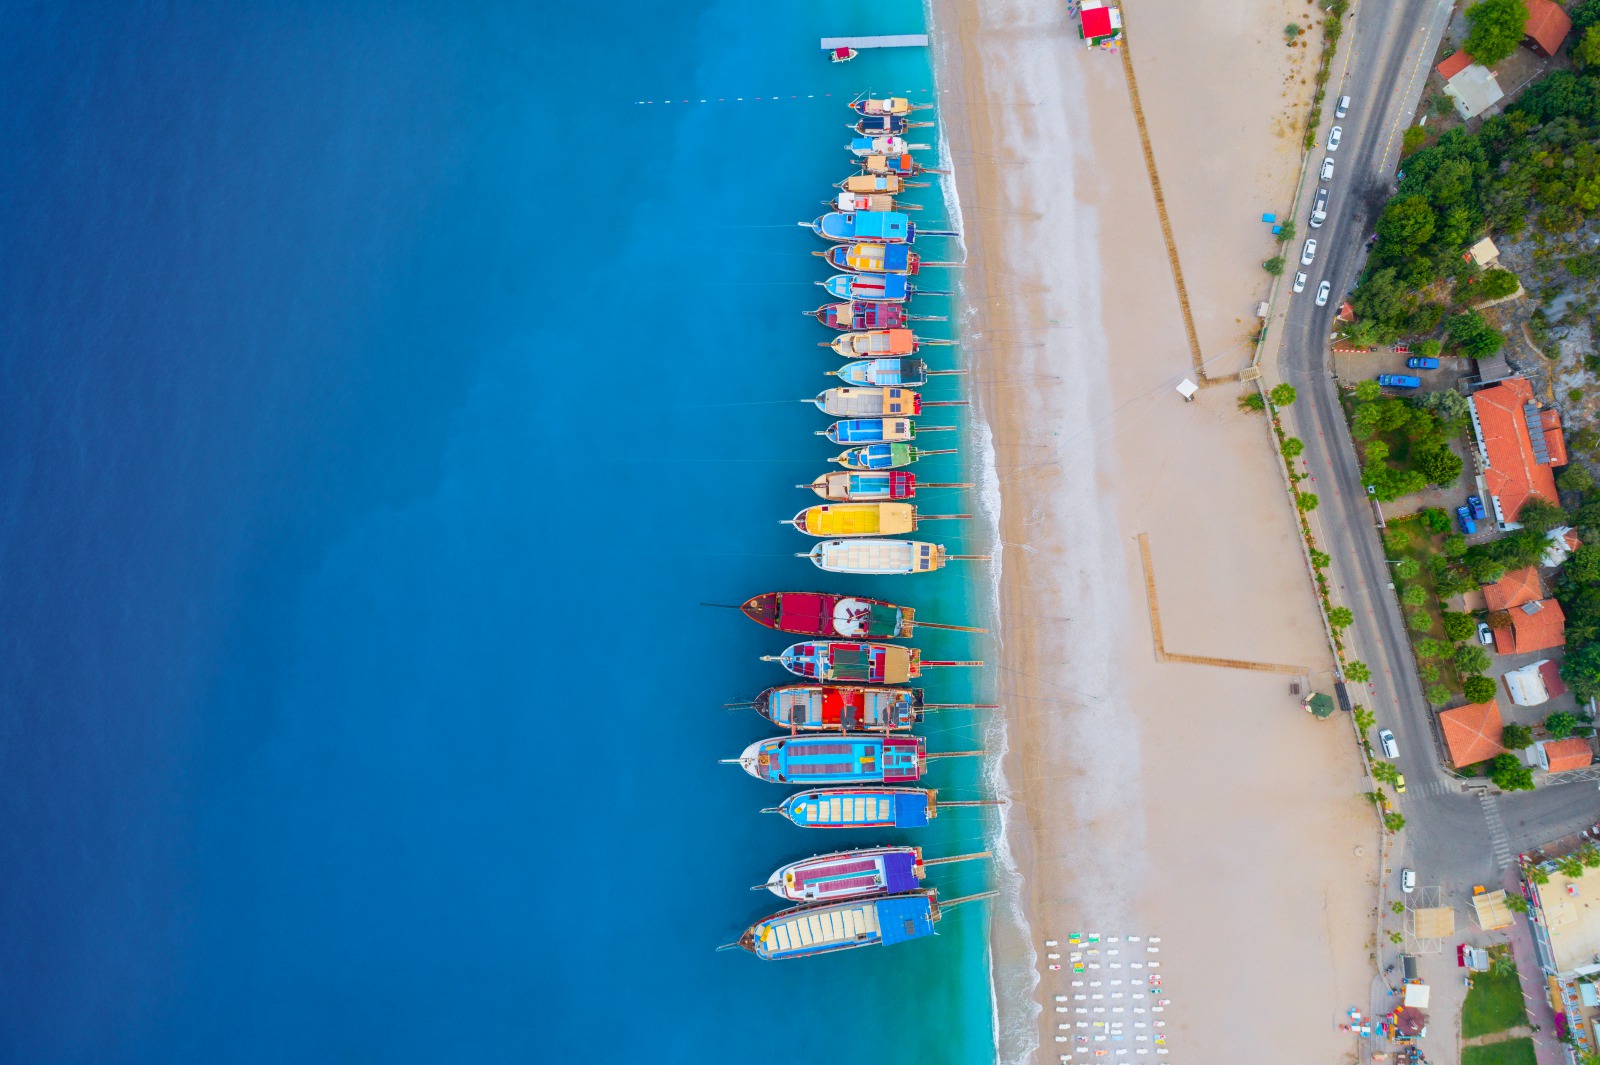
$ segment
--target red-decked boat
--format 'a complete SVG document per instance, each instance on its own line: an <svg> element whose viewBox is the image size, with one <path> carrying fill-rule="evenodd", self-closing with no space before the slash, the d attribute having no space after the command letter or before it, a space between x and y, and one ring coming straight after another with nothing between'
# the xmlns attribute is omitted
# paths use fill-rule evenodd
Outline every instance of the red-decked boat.
<svg viewBox="0 0 1600 1065"><path fill-rule="evenodd" d="M822 324L830 328L841 331L883 330L901 327L911 319L903 304L874 301L853 301L823 305L809 314Z"/></svg>
<svg viewBox="0 0 1600 1065"><path fill-rule="evenodd" d="M931 489L955 489L972 487L971 483L943 482L923 482L919 485L916 474L903 470L864 471L837 471L821 475L808 485L798 486L812 489L818 496L831 502L903 501L915 498L918 488Z"/></svg>

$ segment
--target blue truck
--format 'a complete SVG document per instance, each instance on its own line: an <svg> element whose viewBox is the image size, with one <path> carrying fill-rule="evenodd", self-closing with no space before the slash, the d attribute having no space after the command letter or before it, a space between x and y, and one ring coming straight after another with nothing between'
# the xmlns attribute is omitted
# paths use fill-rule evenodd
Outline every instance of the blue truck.
<svg viewBox="0 0 1600 1065"><path fill-rule="evenodd" d="M1377 381L1382 387L1408 389L1420 388L1421 380L1416 376L1393 374L1381 374L1377 376Z"/></svg>
<svg viewBox="0 0 1600 1065"><path fill-rule="evenodd" d="M1467 506L1461 506L1456 509L1456 514L1458 521L1463 533L1470 535L1476 532L1475 524L1472 516Z"/></svg>
<svg viewBox="0 0 1600 1065"><path fill-rule="evenodd" d="M1435 357L1428 357L1414 356L1407 359L1406 364L1408 368L1430 370L1438 369L1440 365L1440 360Z"/></svg>

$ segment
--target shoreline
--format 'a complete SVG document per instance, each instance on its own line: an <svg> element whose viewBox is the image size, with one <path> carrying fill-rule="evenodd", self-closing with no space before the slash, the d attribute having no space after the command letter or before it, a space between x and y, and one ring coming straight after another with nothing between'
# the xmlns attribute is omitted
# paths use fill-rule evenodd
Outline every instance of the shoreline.
<svg viewBox="0 0 1600 1065"><path fill-rule="evenodd" d="M1365 1000L1366 965L1370 814L1359 802L1358 759L1341 730L1310 728L1277 676L1155 661L1136 534L1149 534L1167 647L1205 656L1303 664L1312 689L1331 690L1331 661L1300 559L1297 526L1259 428L1232 408L1237 386L1210 387L1186 407L1171 390L1193 367L1119 57L1087 49L1054 5L1012 0L982 10L950 0L928 0L942 123L966 220L960 323L974 377L975 416L992 436L992 474L1000 495L996 690L1005 750L994 771L997 792L1011 796L1000 821L1013 866L998 877L1007 903L991 919L991 976L997 1060L1022 1063L1062 1051L1051 998L1069 991L1068 973L1045 969L1040 944L1082 930L1163 938L1165 991L1174 997L1165 1039L1175 1052L1244 1052L1264 1040L1348 1054L1332 1029L1314 1039L1304 1026ZM1234 126L1230 166L1256 174L1250 182L1176 152L1189 102L1171 91L1211 50L1194 43L1197 14L1171 12L1161 33L1158 4L1132 13L1129 25L1150 131L1205 355L1225 373L1250 363L1248 307L1265 297L1270 237L1217 220L1214 201L1240 214L1252 200L1288 203L1301 155L1294 128L1263 119L1250 95L1278 77L1292 85L1296 58L1242 78L1213 120ZM1205 771L1247 752L1251 761L1230 780ZM1256 871L1263 846L1282 856L1286 869ZM1303 994L1291 997L1282 974L1293 973ZM1286 87L1289 115L1305 112Z"/></svg>

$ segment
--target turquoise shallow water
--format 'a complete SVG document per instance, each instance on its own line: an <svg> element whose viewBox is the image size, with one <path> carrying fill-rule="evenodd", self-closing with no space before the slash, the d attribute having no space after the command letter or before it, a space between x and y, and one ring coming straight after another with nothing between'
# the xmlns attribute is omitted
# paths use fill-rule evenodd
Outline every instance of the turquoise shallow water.
<svg viewBox="0 0 1600 1065"><path fill-rule="evenodd" d="M983 907L958 909L929 941L781 966L714 950L778 902L747 889L783 861L852 842L757 814L784 793L717 762L766 732L756 718L718 709L786 677L758 659L788 642L728 612L698 607L780 587L856 590L913 603L928 620L970 621L986 600L988 572L977 567L918 578L843 582L791 556L810 542L777 524L813 498L798 490L837 449L810 434L828 419L793 401L827 386L826 332L799 314L823 302L816 238L790 224L813 216L842 175L850 94L931 89L925 53L874 53L835 68L814 47L821 34L917 31L917 3L611 5L601 26L580 6L340 3L45 7L15 13L1 63L8 153L0 161L0 449L0 823L0 1049L24 1061L727 1061L811 1057L857 1062L974 1062L993 1054ZM989 822L980 812L952 812L916 838L934 855L979 848ZM972 714L946 714L928 730L935 751L980 746ZM979 794L977 764L937 765L931 780L948 798ZM983 657L984 640L941 633L922 641L930 658ZM981 889L985 870L963 865L936 876L947 895ZM929 698L967 702L980 677L933 677ZM932 532L955 549L987 550L978 522ZM934 459L917 470L932 481L964 480L960 461ZM977 510L970 494L925 497L929 511ZM918 221L943 221L937 188Z"/></svg>

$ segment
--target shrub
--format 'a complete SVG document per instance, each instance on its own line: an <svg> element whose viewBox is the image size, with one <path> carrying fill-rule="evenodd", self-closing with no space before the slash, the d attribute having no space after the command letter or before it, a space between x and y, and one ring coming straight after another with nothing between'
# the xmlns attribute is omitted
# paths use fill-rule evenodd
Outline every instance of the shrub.
<svg viewBox="0 0 1600 1065"><path fill-rule="evenodd" d="M1271 390L1269 397L1273 405L1280 408L1292 405L1296 398L1296 391L1293 386L1287 383L1280 383Z"/></svg>
<svg viewBox="0 0 1600 1065"><path fill-rule="evenodd" d="M1265 399L1258 391L1251 391L1239 396L1238 405L1241 410L1248 412L1263 412L1265 408Z"/></svg>
<svg viewBox="0 0 1600 1065"><path fill-rule="evenodd" d="M1268 259L1262 263L1262 268L1270 275L1275 276L1279 276L1283 273L1286 261L1284 256L1279 255Z"/></svg>
<svg viewBox="0 0 1600 1065"><path fill-rule="evenodd" d="M1345 668L1344 673L1346 680L1358 683L1365 683L1370 681L1371 675L1370 669L1363 661L1350 661Z"/></svg>
<svg viewBox="0 0 1600 1065"><path fill-rule="evenodd" d="M1532 743L1532 730L1526 726L1515 724L1508 724L1503 727L1500 741L1502 746L1510 750L1524 749ZM1486 702L1486 699L1475 700L1475 702ZM1472 678L1476 680L1486 678Z"/></svg>
<svg viewBox="0 0 1600 1065"><path fill-rule="evenodd" d="M1472 615L1460 612L1447 612L1442 613L1442 622L1446 635L1452 640L1460 641L1470 639L1476 630L1476 624Z"/></svg>
<svg viewBox="0 0 1600 1065"><path fill-rule="evenodd" d="M1423 606L1427 601L1427 591L1422 585L1409 585L1400 594L1400 600L1404 605L1416 607Z"/></svg>
<svg viewBox="0 0 1600 1065"><path fill-rule="evenodd" d="M1457 533L1446 537L1442 545L1444 554L1449 557L1458 558L1464 554L1468 547L1466 537L1462 534Z"/></svg>
<svg viewBox="0 0 1600 1065"><path fill-rule="evenodd" d="M1317 495L1312 493L1298 493L1296 497L1296 503L1299 509L1303 512L1310 512L1314 510L1318 507L1320 501Z"/></svg>
<svg viewBox="0 0 1600 1065"><path fill-rule="evenodd" d="M1575 715L1564 711L1551 714L1544 720L1544 727L1551 737L1557 739L1563 739L1572 736L1578 725L1578 720Z"/></svg>
<svg viewBox="0 0 1600 1065"><path fill-rule="evenodd" d="M1517 290L1519 284L1516 275L1506 269L1494 268L1486 271L1477 284L1476 295L1483 300L1493 300L1509 296Z"/></svg>
<svg viewBox="0 0 1600 1065"><path fill-rule="evenodd" d="M1490 660L1482 646L1475 644L1466 644L1457 647L1453 655L1454 662L1458 670L1463 674L1480 674L1486 671L1490 666Z"/></svg>
<svg viewBox="0 0 1600 1065"><path fill-rule="evenodd" d="M1394 564L1394 575L1401 580L1414 580L1419 576L1421 568L1420 564L1415 558L1407 557L1400 560Z"/></svg>
<svg viewBox="0 0 1600 1065"><path fill-rule="evenodd" d="M1341 630L1353 624L1353 613L1349 608L1341 606L1332 608L1327 611L1327 618L1329 626L1336 630Z"/></svg>
<svg viewBox="0 0 1600 1065"><path fill-rule="evenodd" d="M1430 631L1433 626L1432 617L1424 610L1416 610L1408 616L1408 625L1413 632L1422 633Z"/></svg>
<svg viewBox="0 0 1600 1065"><path fill-rule="evenodd" d="M1444 509L1437 507L1430 507L1423 510L1421 516L1424 523L1433 534L1448 532L1451 526L1449 516Z"/></svg>
<svg viewBox="0 0 1600 1065"><path fill-rule="evenodd" d="M1432 705L1442 706L1451 700L1451 691L1445 684L1435 684L1426 689L1425 696Z"/></svg>
<svg viewBox="0 0 1600 1065"><path fill-rule="evenodd" d="M1496 683L1493 679L1483 676L1469 676L1462 683L1463 696L1472 704L1486 703L1494 699L1497 689Z"/></svg>
<svg viewBox="0 0 1600 1065"><path fill-rule="evenodd" d="M1533 785L1531 768L1525 765L1515 756L1508 753L1496 756L1490 763L1490 778L1495 785L1505 791L1533 790Z"/></svg>
<svg viewBox="0 0 1600 1065"><path fill-rule="evenodd" d="M1410 155L1421 148L1427 137L1427 130L1421 126L1411 126L1406 129L1403 135L1402 146L1402 158Z"/></svg>
<svg viewBox="0 0 1600 1065"><path fill-rule="evenodd" d="M1297 457L1303 452L1304 448L1303 442L1299 439L1295 437L1288 437L1284 441L1281 447L1282 452L1285 457L1291 459Z"/></svg>

